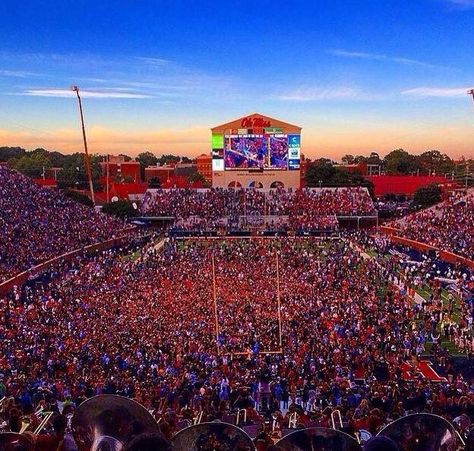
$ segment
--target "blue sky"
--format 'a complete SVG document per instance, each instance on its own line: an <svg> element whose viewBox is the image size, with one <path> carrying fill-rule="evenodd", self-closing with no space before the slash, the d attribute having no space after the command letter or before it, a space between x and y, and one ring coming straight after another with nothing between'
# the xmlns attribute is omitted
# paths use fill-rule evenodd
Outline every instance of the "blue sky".
<svg viewBox="0 0 474 451"><path fill-rule="evenodd" d="M435 148L455 156L474 156L474 108L465 91L474 85L474 0L412 0L240 1L123 1L119 2L65 1L3 1L0 5L0 145L40 146L70 152L81 148L77 111L69 86L76 83L84 92L84 107L92 151L139 153L145 149L193 155L208 151L209 127L255 111L303 126L303 148L306 155L338 158L346 153L387 152L400 146L416 153Z"/></svg>

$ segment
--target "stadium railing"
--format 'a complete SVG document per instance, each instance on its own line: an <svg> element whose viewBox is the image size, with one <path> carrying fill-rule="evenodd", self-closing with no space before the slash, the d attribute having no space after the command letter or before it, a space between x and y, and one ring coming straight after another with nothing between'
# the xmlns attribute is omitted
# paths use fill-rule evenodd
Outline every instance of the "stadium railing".
<svg viewBox="0 0 474 451"><path fill-rule="evenodd" d="M132 231L136 230L135 226L123 229L119 231L120 236L108 240L83 247L52 258L28 269L1 283L0 284L0 295L3 295L11 290L15 286L21 286L32 277L39 275L60 261L69 261L78 255L84 253L91 254L117 246L123 243Z"/></svg>
<svg viewBox="0 0 474 451"><path fill-rule="evenodd" d="M392 227L384 226L380 226L379 230L385 233L392 243L404 245L422 252L434 251L438 254L440 259L452 264L460 264L474 270L474 261L451 252L443 250L431 245L399 236L397 234L400 230Z"/></svg>

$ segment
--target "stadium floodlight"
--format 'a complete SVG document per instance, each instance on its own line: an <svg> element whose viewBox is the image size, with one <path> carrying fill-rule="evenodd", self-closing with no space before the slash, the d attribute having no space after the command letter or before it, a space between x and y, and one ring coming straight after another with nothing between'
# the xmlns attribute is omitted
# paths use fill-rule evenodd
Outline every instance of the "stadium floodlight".
<svg viewBox="0 0 474 451"><path fill-rule="evenodd" d="M75 85L71 86L71 90L76 93L78 101L79 110L81 122L82 131L84 148L84 159L87 176L88 178L90 191L91 195L91 199L94 206L95 206L95 199L93 186L91 172L90 161L88 151L86 135L84 121L82 105L81 99L79 91L79 87Z"/></svg>

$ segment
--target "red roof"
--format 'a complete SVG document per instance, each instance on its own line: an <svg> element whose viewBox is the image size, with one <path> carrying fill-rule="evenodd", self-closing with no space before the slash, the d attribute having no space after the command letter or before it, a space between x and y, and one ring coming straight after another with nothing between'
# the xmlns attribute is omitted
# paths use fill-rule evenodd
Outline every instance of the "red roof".
<svg viewBox="0 0 474 451"><path fill-rule="evenodd" d="M45 178L47 179L39 178L33 178L34 182L41 186L48 187L57 187L57 183L55 179L51 179Z"/></svg>
<svg viewBox="0 0 474 451"><path fill-rule="evenodd" d="M144 194L148 188L148 184L144 183L112 183L109 192L109 197L116 196L120 199L127 199L128 195L139 194Z"/></svg>
<svg viewBox="0 0 474 451"><path fill-rule="evenodd" d="M454 187L458 185L447 178L440 176L402 176L381 175L379 176L367 176L366 178L374 183L375 191L375 196L382 196L386 194L400 194L413 195L417 189L434 183L446 186L452 185Z"/></svg>

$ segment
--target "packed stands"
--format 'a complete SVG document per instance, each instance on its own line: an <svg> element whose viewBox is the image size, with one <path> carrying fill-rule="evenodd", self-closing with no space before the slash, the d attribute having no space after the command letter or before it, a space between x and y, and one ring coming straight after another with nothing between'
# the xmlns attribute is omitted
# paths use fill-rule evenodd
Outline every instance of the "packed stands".
<svg viewBox="0 0 474 451"><path fill-rule="evenodd" d="M175 239L171 236L89 255L79 253L69 260L59 260L50 268L0 297L0 430L18 432L25 424L38 449L65 450L145 449L132 447L134 439L121 449L113 438L113 431L129 436L138 434L138 417L126 417L124 401L116 400L117 408L98 409L106 400L95 395L120 395L140 402L153 416L161 437L176 443L177 433L192 424L219 421L240 425L252 438L258 451L266 449L289 432L307 427L334 427L334 415L340 413L341 427L353 437L379 433L384 425L413 413L433 413L455 424L463 422L466 435L474 418L471 362L474 352L472 295L474 288L473 275L460 266L443 266L432 257L418 256L393 246L384 236L344 231L340 237L228 238ZM340 216L375 214L373 203L366 190L349 188L333 190L160 190L148 192L141 208L146 215L174 216L184 229L243 227L270 218L275 228L284 227L294 230L334 229ZM0 193L1 219L7 238L0 243L1 268L7 276L47 258L109 237L123 224L33 184L15 172L0 167ZM98 432L91 423L77 426L79 410L89 403L96 403L90 414L105 427ZM44 432L31 433L44 412L54 413ZM15 255L12 245L27 252ZM460 366L454 355L468 362ZM418 292L430 289L423 299Z"/></svg>
<svg viewBox="0 0 474 451"><path fill-rule="evenodd" d="M472 416L473 394L467 381L452 367L446 368L450 385L440 384L437 373L420 363L428 340L435 338L441 321L445 321L439 298L420 308L406 297L403 290L387 285L387 269L376 260L363 258L358 251L341 240L293 239L167 240L160 252L150 245L131 258L113 250L92 258L80 258L56 268L50 279L23 287L2 300L3 320L1 348L3 381L1 394L14 399L6 419L13 424L11 416L29 414L41 403L57 411L59 406L71 414L84 399L102 393L130 396L154 412L164 435L170 438L199 414L202 422L218 419L234 423L238 409L245 409L245 424L261 431L266 420L275 421L275 434L280 437L295 413L299 427L315 425L330 427L333 408L340 410L343 423L352 430L364 429L375 434L382 425L413 412L433 412L451 420L464 413ZM449 364L449 355L434 342L435 351ZM281 303L281 323L277 305Z"/></svg>
<svg viewBox="0 0 474 451"><path fill-rule="evenodd" d="M72 250L104 240L112 238L117 230L123 229L123 223L76 202L53 190L40 187L30 179L15 171L11 170L4 166L0 166L0 226L2 243L0 247L0 282L39 263Z"/></svg>
<svg viewBox="0 0 474 451"><path fill-rule="evenodd" d="M474 191L466 196L454 194L446 201L436 206L407 217L402 219L395 224L400 230L400 236L425 243L440 249L460 255L474 261Z"/></svg>
<svg viewBox="0 0 474 451"><path fill-rule="evenodd" d="M249 224L261 222L270 228L275 228L306 231L313 230L335 230L338 224L336 217L376 216L376 212L373 202L367 190L363 188L336 188L332 189L310 189L292 190L278 189L266 191L250 189L246 190L222 189L194 190L148 190L142 204L142 213L147 216L174 217L180 229L209 229L223 227L230 227L237 221L240 229Z"/></svg>

